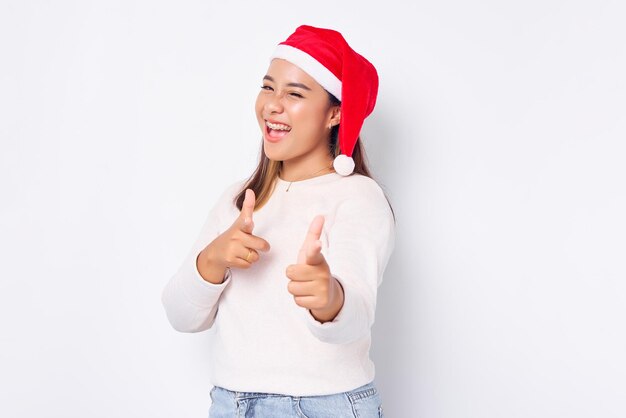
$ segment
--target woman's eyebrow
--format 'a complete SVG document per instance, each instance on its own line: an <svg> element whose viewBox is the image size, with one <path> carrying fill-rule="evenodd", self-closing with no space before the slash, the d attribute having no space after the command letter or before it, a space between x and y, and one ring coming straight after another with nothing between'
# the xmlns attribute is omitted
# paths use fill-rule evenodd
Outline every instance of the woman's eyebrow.
<svg viewBox="0 0 626 418"><path fill-rule="evenodd" d="M305 84L292 82L293 83L288 83L287 86L300 88L310 91L312 89L305 85ZM271 76L267 75L265 75L263 79L266 80L272 81L273 82L275 81Z"/></svg>

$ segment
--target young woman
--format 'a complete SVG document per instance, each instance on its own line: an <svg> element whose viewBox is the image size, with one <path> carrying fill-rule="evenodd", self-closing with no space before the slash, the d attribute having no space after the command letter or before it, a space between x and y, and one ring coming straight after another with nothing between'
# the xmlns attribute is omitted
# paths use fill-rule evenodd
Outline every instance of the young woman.
<svg viewBox="0 0 626 418"><path fill-rule="evenodd" d="M394 215L383 191L369 174L359 134L363 121L374 109L379 81L374 66L350 47L338 31L303 25L275 49L256 102L256 115L264 139L258 167L249 179L231 184L214 205L188 257L163 290L162 301L172 326L183 333L210 330L211 417L382 417L382 402L374 382L374 367L369 354L377 291L394 245Z"/></svg>

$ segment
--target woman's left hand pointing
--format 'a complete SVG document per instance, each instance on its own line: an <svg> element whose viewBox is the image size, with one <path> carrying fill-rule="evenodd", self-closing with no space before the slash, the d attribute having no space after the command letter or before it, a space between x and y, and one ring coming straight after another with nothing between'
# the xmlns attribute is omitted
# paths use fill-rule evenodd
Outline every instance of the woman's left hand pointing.
<svg viewBox="0 0 626 418"><path fill-rule="evenodd" d="M344 300L344 294L341 285L331 274L330 269L321 251L322 244L319 240L324 222L324 216L318 215L313 220L298 254L297 264L289 265L286 270L286 274L289 279L288 290L294 297L295 303L300 306L309 309L314 318L320 322L332 321L340 311Z"/></svg>

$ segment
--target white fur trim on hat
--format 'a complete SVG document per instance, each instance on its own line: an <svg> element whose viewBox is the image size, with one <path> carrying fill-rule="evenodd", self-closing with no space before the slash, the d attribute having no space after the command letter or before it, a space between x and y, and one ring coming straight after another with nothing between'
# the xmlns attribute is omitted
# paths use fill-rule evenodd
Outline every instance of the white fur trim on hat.
<svg viewBox="0 0 626 418"><path fill-rule="evenodd" d="M275 58L279 58L284 59L294 64L299 67L317 81L323 87L341 101L342 82L334 74L318 61L306 52L291 46L283 44L279 44L270 58L270 61Z"/></svg>

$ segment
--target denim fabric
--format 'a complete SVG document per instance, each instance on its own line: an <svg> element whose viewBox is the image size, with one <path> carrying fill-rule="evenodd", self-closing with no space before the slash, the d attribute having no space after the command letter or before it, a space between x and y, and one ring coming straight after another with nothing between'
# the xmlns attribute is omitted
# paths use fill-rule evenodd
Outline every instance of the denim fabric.
<svg viewBox="0 0 626 418"><path fill-rule="evenodd" d="M243 392L235 392L219 387L213 387L210 393L212 404L209 411L209 418L278 418L287 417L310 418L373 418L383 417L382 402L375 386L372 382L351 391L331 395L317 396L305 396L299 397L267 393Z"/></svg>

